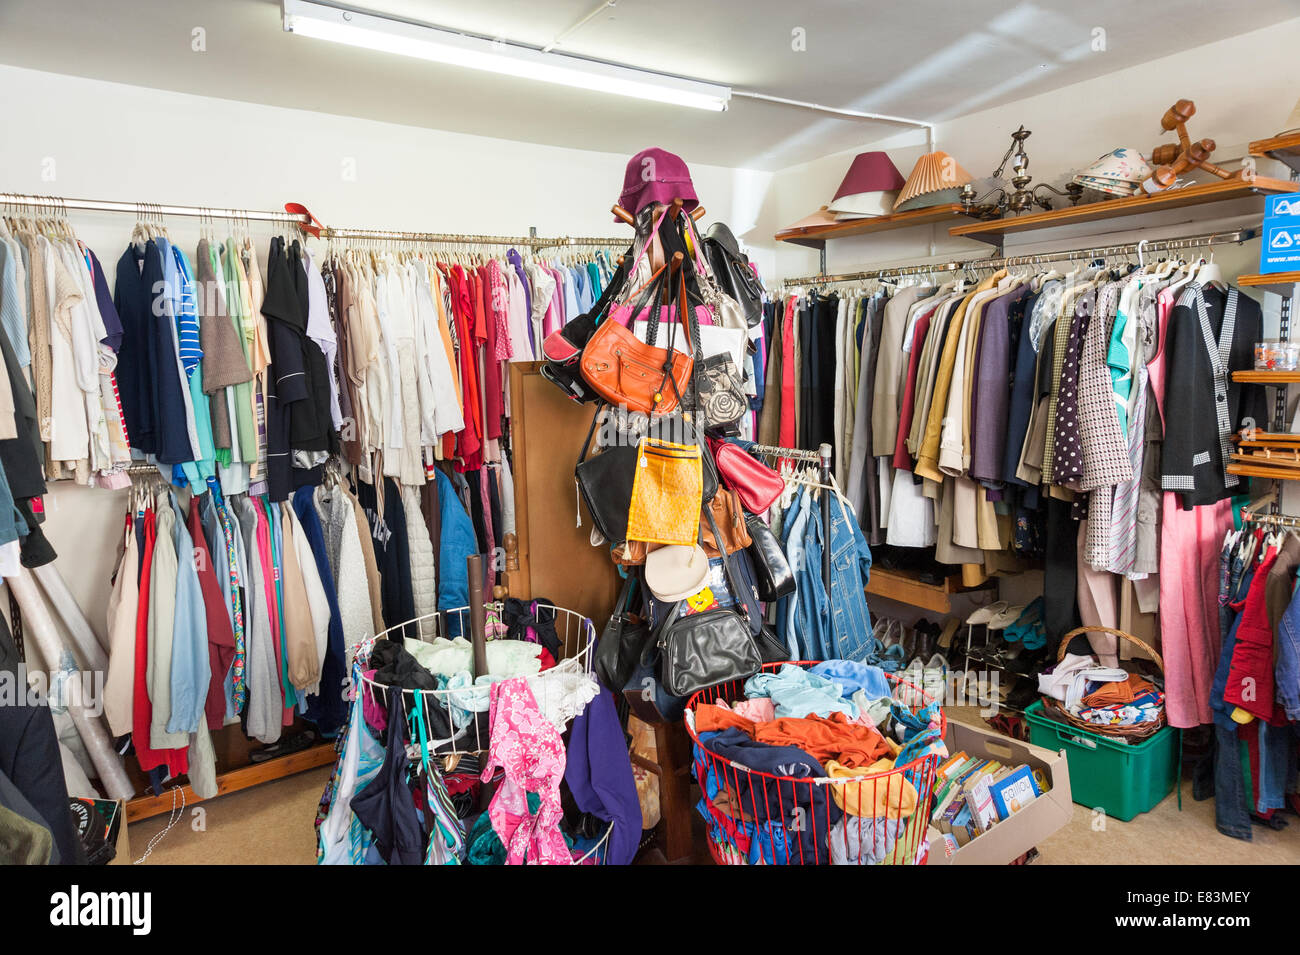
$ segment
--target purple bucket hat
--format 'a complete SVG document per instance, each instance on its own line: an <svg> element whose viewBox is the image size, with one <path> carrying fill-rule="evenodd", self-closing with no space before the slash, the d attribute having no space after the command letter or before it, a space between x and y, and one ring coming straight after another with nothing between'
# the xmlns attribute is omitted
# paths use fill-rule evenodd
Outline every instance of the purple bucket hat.
<svg viewBox="0 0 1300 955"><path fill-rule="evenodd" d="M679 156L657 147L652 147L639 152L628 161L625 172L624 187L617 204L635 216L647 206L656 202L667 204L678 198L683 199L683 210L689 213L699 205L687 165Z"/></svg>

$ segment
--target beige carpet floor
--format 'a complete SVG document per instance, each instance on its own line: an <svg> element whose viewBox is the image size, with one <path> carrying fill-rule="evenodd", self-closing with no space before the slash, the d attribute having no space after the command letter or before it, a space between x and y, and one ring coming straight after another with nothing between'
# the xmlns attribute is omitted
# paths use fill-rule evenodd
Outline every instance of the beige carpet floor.
<svg viewBox="0 0 1300 955"><path fill-rule="evenodd" d="M1038 864L1220 864L1300 864L1300 819L1289 815L1290 826L1280 832L1256 825L1252 843L1223 836L1214 827L1214 801L1194 802L1190 796L1190 783L1184 782L1182 811L1173 793L1153 810L1126 823L1109 818L1097 823L1088 808L1076 805L1073 818L1065 828L1041 844ZM146 864L313 864L315 860L313 821L319 799L330 773L330 767L324 767L186 808L179 822L158 842ZM164 815L133 824L129 831L132 854L139 859L152 839L165 829L169 818Z"/></svg>

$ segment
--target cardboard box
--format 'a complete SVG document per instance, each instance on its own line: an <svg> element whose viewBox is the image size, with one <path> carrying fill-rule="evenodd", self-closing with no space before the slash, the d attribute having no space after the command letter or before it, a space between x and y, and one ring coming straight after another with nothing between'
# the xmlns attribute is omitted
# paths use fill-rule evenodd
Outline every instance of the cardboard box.
<svg viewBox="0 0 1300 955"><path fill-rule="evenodd" d="M930 844L928 865L954 865L963 864L1006 865L1064 827L1074 813L1067 761L1064 754L1005 737L988 729L950 721L944 738L949 752L964 751L972 757L989 757L1009 766L1025 764L1045 772L1052 788L1023 809L949 854L946 850L944 835L931 825L928 835Z"/></svg>

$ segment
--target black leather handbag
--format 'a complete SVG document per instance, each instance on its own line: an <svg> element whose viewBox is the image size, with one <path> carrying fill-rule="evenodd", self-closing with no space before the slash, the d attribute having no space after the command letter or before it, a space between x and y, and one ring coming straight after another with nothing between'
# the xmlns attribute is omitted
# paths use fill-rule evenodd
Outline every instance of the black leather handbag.
<svg viewBox="0 0 1300 955"><path fill-rule="evenodd" d="M761 669L762 659L751 632L749 620L733 609L718 609L680 617L681 608L685 601L679 601L669 613L654 639L660 655L659 676L667 693L677 697L686 697L700 690L720 683L748 678ZM725 547L720 554L731 586L736 587ZM716 540L722 539L709 508L704 511Z"/></svg>
<svg viewBox="0 0 1300 955"><path fill-rule="evenodd" d="M600 682L612 690L622 691L635 670L650 632L648 627L641 623L634 622L631 613L631 601L635 579L635 573L629 573L624 583L614 611L606 625L596 646L593 665Z"/></svg>
<svg viewBox="0 0 1300 955"><path fill-rule="evenodd" d="M714 280L721 290L739 303L750 328L754 327L762 319L763 289L750 268L748 258L740 252L738 243L730 229L723 223L714 223L707 231L702 242L705 256L712 271Z"/></svg>
<svg viewBox="0 0 1300 955"><path fill-rule="evenodd" d="M600 412L598 407L574 471L579 493L598 531L612 545L624 542L627 536L628 518L638 453L637 446L617 446L608 448L600 454L587 457Z"/></svg>
<svg viewBox="0 0 1300 955"><path fill-rule="evenodd" d="M759 518L753 515L746 515L746 524L752 543L747 549L754 572L755 581L760 601L773 602L794 592L796 588L796 581L787 559L776 537L768 526Z"/></svg>

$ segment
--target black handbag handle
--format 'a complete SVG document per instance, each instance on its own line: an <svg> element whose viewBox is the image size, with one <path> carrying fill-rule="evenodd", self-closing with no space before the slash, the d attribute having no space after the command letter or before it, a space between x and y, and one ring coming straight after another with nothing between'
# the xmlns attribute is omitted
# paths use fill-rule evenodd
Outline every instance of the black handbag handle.
<svg viewBox="0 0 1300 955"><path fill-rule="evenodd" d="M749 604L737 581L726 546L712 513L712 508L706 505L703 509L705 513L723 564L724 575L735 602L737 614L739 615L739 607L743 600L746 609L745 616L752 636L752 621L749 612Z"/></svg>
<svg viewBox="0 0 1300 955"><path fill-rule="evenodd" d="M581 449L579 457L575 465L575 471L586 460L601 412L605 406L605 402L597 400L596 406L591 425Z"/></svg>
<svg viewBox="0 0 1300 955"><path fill-rule="evenodd" d="M667 264L651 277L644 288L641 294L634 303L629 314L628 325L629 331L633 331L637 315L647 308L651 300L658 297L663 291L669 277ZM657 302L650 317L650 331L647 344L653 345L658 323L657 321L658 307Z"/></svg>

